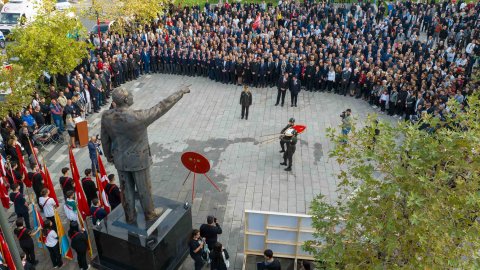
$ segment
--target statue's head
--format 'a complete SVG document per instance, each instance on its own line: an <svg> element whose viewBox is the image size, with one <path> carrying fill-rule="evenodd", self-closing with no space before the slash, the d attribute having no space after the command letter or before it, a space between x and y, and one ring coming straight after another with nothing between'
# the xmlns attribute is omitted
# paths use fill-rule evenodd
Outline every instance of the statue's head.
<svg viewBox="0 0 480 270"><path fill-rule="evenodd" d="M133 103L133 97L131 93L125 89L123 88L116 88L112 93L112 97L117 107L128 107L132 105Z"/></svg>

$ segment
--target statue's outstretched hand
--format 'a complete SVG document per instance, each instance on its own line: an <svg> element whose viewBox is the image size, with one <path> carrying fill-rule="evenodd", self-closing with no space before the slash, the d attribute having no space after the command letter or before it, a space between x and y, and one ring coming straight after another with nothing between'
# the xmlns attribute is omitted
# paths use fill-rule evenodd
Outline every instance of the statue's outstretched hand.
<svg viewBox="0 0 480 270"><path fill-rule="evenodd" d="M183 83L180 87L184 94L189 93L190 93L190 89L188 88L192 85L191 84L187 85L183 85Z"/></svg>

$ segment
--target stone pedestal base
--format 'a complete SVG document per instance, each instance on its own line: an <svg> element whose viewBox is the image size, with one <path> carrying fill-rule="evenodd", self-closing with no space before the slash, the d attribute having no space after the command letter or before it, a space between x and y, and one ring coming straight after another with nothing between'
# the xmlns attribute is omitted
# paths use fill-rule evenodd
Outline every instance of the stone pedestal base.
<svg viewBox="0 0 480 270"><path fill-rule="evenodd" d="M163 212L157 220L146 222L138 200L136 202L137 216L137 220L136 224L130 224L126 223L123 209L120 205L113 211L101 222L99 226L94 226L94 236L98 252L98 256L92 261L92 265L98 269L113 269L118 270L125 269L162 269L169 270L178 268L189 252L188 241L191 235L192 227L192 223L191 208L185 209L183 203L176 202L162 197L153 196L154 204L156 208L162 208Z"/></svg>

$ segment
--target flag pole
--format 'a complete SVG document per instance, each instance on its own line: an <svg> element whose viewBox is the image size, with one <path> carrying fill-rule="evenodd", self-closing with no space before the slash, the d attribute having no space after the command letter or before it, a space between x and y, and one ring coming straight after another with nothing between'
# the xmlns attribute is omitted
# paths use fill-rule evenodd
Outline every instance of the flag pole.
<svg viewBox="0 0 480 270"><path fill-rule="evenodd" d="M41 243L42 247L41 248L44 256L48 255L46 253L46 247L44 242L43 241L44 237L43 232L43 228L39 231L40 235L40 240L42 240ZM34 204L35 215L39 214L38 213L37 206ZM42 217L36 216L37 220ZM40 222L38 225L41 226ZM38 242L38 239L37 240Z"/></svg>
<svg viewBox="0 0 480 270"><path fill-rule="evenodd" d="M0 214L0 226L8 246L14 262L17 269L20 270L24 269L23 266L17 246L17 245L14 239L13 234L10 228L4 207L2 206L1 205Z"/></svg>

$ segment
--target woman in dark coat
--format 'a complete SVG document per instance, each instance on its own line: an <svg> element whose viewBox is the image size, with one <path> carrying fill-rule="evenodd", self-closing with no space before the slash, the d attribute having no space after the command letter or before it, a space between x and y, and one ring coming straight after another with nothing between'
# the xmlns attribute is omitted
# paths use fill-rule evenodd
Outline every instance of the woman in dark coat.
<svg viewBox="0 0 480 270"><path fill-rule="evenodd" d="M214 246L212 251L210 254L211 264L211 270L225 270L229 267L228 258L229 260L229 255L226 249L224 249L221 243L217 242Z"/></svg>

